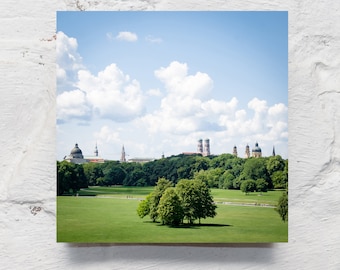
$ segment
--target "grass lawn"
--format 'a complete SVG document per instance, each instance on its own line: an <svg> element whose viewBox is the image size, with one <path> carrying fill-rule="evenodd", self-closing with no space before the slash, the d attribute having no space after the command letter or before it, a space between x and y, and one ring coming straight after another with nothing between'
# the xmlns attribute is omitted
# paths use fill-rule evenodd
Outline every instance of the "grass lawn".
<svg viewBox="0 0 340 270"><path fill-rule="evenodd" d="M274 206L276 206L278 200L282 193L282 191L272 191L266 192L261 194L256 192L250 193L246 195L239 190L211 189L214 201L219 202L228 202L242 204L264 204ZM91 187L83 189L79 192L79 195L84 196L95 196L116 197L127 198L125 197L142 199L146 197L155 187L133 187L115 186L113 187Z"/></svg>
<svg viewBox="0 0 340 270"><path fill-rule="evenodd" d="M156 223L152 223L147 217L140 219L136 212L139 200L135 198L145 197L153 188L129 188L123 187L101 188L97 187L85 192L100 194L102 196L82 197L69 197L65 196L57 197L57 242L100 243L229 243L244 242L248 243L273 242L288 242L288 224L283 222L273 208L263 207L218 204L217 217L203 220L201 225L187 226L182 226L178 228L173 228ZM245 195L240 192L224 190L213 190L212 194L217 201L234 201L241 202L245 196L247 201L256 200L260 197L274 205L282 192L264 193L261 197L256 194ZM228 192L235 192L232 197ZM229 194L230 198L225 196Z"/></svg>

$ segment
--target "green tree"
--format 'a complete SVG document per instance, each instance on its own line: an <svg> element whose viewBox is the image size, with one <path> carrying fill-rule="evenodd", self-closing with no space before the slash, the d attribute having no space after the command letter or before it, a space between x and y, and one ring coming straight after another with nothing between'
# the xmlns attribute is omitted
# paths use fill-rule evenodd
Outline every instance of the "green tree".
<svg viewBox="0 0 340 270"><path fill-rule="evenodd" d="M163 224L174 226L178 226L182 221L183 220L184 214L180 199L176 192L175 188L171 187L166 189L160 200L158 208L158 212L159 216L162 221Z"/></svg>
<svg viewBox="0 0 340 270"><path fill-rule="evenodd" d="M79 188L84 188L88 187L87 181L85 175L83 167L81 165L70 163L66 161L61 161L63 162L57 162L57 195L62 195L66 193L70 193L75 194L81 189Z"/></svg>
<svg viewBox="0 0 340 270"><path fill-rule="evenodd" d="M270 176L271 175L277 171L283 171L285 166L285 162L284 161L280 155L275 155L277 156L272 156L268 158L266 165L267 170Z"/></svg>
<svg viewBox="0 0 340 270"><path fill-rule="evenodd" d="M246 180L244 181L243 181L240 187L241 191L245 193L246 195L250 192L254 192L256 189L256 182L253 180Z"/></svg>
<svg viewBox="0 0 340 270"><path fill-rule="evenodd" d="M152 197L152 193L150 193L145 199L140 202L137 209L137 213L140 218L144 218L145 216L149 215L150 211L150 205Z"/></svg>
<svg viewBox="0 0 340 270"><path fill-rule="evenodd" d="M125 170L122 169L118 163L116 166L113 166L109 168L106 172L105 177L105 181L106 185L110 186L113 185L122 185L126 176L126 174Z"/></svg>
<svg viewBox="0 0 340 270"><path fill-rule="evenodd" d="M152 191L150 196L149 203L149 208L150 206L149 214L150 218L155 222L157 220L158 216L158 206L161 198L166 189L173 186L172 182L164 178L159 178L158 182L157 183L153 192Z"/></svg>
<svg viewBox="0 0 340 270"><path fill-rule="evenodd" d="M278 202L277 208L275 209L279 214L283 222L288 221L288 191L286 192L284 192L279 199Z"/></svg>
<svg viewBox="0 0 340 270"><path fill-rule="evenodd" d="M264 179L268 184L268 188L272 188L272 183L267 170L266 165L266 159L264 158L248 158L245 163L242 171L240 175L240 181L252 179L250 180Z"/></svg>
<svg viewBox="0 0 340 270"><path fill-rule="evenodd" d="M231 170L227 170L220 176L219 181L219 188L222 189L232 189L233 187L233 182L235 178L233 174L229 171Z"/></svg>
<svg viewBox="0 0 340 270"><path fill-rule="evenodd" d="M145 173L142 169L141 167L137 166L133 171L129 173L127 177L124 179L123 184L125 186L133 186L140 185L138 186L145 185L147 177Z"/></svg>
<svg viewBox="0 0 340 270"><path fill-rule="evenodd" d="M195 188L193 180L183 179L177 183L176 188L177 193L180 197L185 219L187 219L188 223L192 224L197 217L197 212L198 204L200 204L200 198L198 192Z"/></svg>
<svg viewBox="0 0 340 270"><path fill-rule="evenodd" d="M214 203L213 198L211 194L211 192L208 186L203 182L198 180L194 180L194 186L196 191L199 196L198 200L199 202L197 205L196 214L196 218L198 218L200 223L202 218L204 219L208 217L212 218L216 216L216 210L217 206Z"/></svg>
<svg viewBox="0 0 340 270"><path fill-rule="evenodd" d="M273 185L275 189L285 189L288 182L288 174L283 171L276 171L272 174L271 178L272 178Z"/></svg>
<svg viewBox="0 0 340 270"><path fill-rule="evenodd" d="M261 193L263 192L267 192L268 188L268 183L263 179L258 179L254 182L256 182L256 191Z"/></svg>
<svg viewBox="0 0 340 270"><path fill-rule="evenodd" d="M187 219L188 223L192 224L197 218L200 224L201 218L214 217L216 214L216 206L213 201L213 197L211 196L209 187L201 180L191 180L183 179L185 180L180 180L176 186L176 190L181 200L184 213L184 218Z"/></svg>

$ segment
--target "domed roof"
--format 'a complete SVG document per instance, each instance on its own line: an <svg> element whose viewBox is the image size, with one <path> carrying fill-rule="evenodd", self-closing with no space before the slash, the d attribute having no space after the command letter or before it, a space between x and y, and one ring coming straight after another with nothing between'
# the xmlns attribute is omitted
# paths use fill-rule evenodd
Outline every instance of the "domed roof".
<svg viewBox="0 0 340 270"><path fill-rule="evenodd" d="M251 151L254 152L261 152L261 148L259 147L257 142L256 141L255 148Z"/></svg>
<svg viewBox="0 0 340 270"><path fill-rule="evenodd" d="M77 143L76 142L75 146L71 151L71 156L74 158L79 158L83 159L83 157L81 149L79 148Z"/></svg>

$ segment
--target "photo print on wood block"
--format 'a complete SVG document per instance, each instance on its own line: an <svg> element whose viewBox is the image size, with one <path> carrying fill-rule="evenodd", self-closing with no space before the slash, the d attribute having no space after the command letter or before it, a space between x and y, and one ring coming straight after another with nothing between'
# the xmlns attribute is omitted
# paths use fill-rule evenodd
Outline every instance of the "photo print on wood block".
<svg viewBox="0 0 340 270"><path fill-rule="evenodd" d="M222 11L206 12L180 12L105 11L99 12L57 12L57 98L57 162L57 242L81 243L174 244L272 243L288 241L288 12L226 12Z"/></svg>

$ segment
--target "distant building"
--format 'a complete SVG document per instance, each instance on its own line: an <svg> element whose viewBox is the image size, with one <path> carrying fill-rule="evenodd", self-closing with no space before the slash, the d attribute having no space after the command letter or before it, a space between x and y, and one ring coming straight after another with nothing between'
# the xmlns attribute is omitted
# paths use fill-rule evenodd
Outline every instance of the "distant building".
<svg viewBox="0 0 340 270"><path fill-rule="evenodd" d="M198 141L197 149L197 153L199 153L203 155L203 141L204 140L200 139Z"/></svg>
<svg viewBox="0 0 340 270"><path fill-rule="evenodd" d="M203 145L203 141L204 140L200 139L199 138L197 147L197 151L196 153L192 152L189 153L194 154L201 154L203 156L209 156L210 154L210 141L209 139L205 139L204 142L204 147ZM186 152L187 154L190 152Z"/></svg>
<svg viewBox="0 0 340 270"><path fill-rule="evenodd" d="M204 142L204 149L203 156L209 156L210 154L210 141L209 139L205 139Z"/></svg>
<svg viewBox="0 0 340 270"><path fill-rule="evenodd" d="M256 148L252 149L252 157L257 157L255 158L262 157L262 151L258 144L258 142L255 143L255 147Z"/></svg>
<svg viewBox="0 0 340 270"><path fill-rule="evenodd" d="M144 163L156 160L153 158L137 158L139 157L135 158L128 159L128 163L129 162Z"/></svg>
<svg viewBox="0 0 340 270"><path fill-rule="evenodd" d="M245 152L245 158L249 158L250 156L250 152L249 145L247 144Z"/></svg>
<svg viewBox="0 0 340 270"><path fill-rule="evenodd" d="M237 148L235 145L233 148L233 154L236 158L238 154L237 153Z"/></svg>
<svg viewBox="0 0 340 270"><path fill-rule="evenodd" d="M122 149L120 161L121 162L126 162L125 149L123 144Z"/></svg>
<svg viewBox="0 0 340 270"><path fill-rule="evenodd" d="M64 157L64 160L75 164L94 163L104 163L104 159L100 158L98 154L98 150L97 145L96 145L94 153L94 156L83 156L82 151L79 147L77 143L76 143L74 148L71 150L70 155Z"/></svg>

